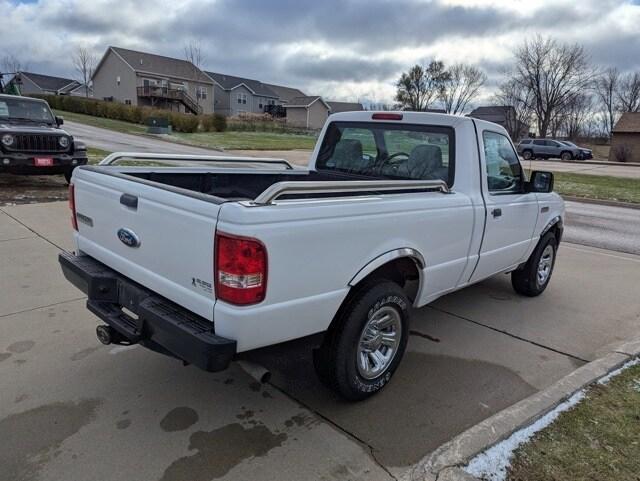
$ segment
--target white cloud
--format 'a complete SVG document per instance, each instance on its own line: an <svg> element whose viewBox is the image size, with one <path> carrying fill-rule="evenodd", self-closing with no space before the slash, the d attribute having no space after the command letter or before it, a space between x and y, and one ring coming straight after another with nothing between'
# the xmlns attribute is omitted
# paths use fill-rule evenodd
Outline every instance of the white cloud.
<svg viewBox="0 0 640 481"><path fill-rule="evenodd" d="M536 33L554 36L563 41L583 43L598 64L618 66L622 70L640 70L640 37L637 32L640 21L640 5L620 0L431 0L364 0L311 2L290 0L137 0L41 0L26 4L15 0L0 0L3 17L0 33L0 55L12 53L39 72L73 76L72 53L78 45L89 47L100 57L109 44L173 56L182 56L182 46L191 39L199 39L204 47L207 67L212 70L296 86L308 92L343 100L365 97L381 101L392 101L395 80L403 69L435 57L448 63L461 61L475 64L487 70L491 82L496 80L500 67L510 63L513 48ZM491 92L486 88L482 97L487 98Z"/></svg>

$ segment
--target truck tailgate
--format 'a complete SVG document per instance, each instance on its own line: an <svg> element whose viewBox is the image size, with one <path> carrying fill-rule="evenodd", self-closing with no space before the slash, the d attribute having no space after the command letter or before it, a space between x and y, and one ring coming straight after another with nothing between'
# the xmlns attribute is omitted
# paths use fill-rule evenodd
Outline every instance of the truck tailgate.
<svg viewBox="0 0 640 481"><path fill-rule="evenodd" d="M86 169L77 169L73 179L78 228L76 239L78 249L133 280L209 320L213 320L213 308L215 301L213 289L214 235L220 206L212 196L210 201L204 196L185 195L177 191L164 189L149 182L142 182Z"/></svg>

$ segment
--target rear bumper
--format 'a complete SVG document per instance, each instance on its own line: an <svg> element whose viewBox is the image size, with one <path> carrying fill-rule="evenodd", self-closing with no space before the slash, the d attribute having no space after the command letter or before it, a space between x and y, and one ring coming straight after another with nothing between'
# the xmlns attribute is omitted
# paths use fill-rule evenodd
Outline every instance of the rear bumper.
<svg viewBox="0 0 640 481"><path fill-rule="evenodd" d="M177 358L211 372L225 370L236 353L236 341L215 335L212 323L145 288L94 259L87 256L77 256L67 253L60 253L59 260L64 276L88 296L87 308L131 343L139 343L151 349ZM137 319L123 311L123 307L137 316Z"/></svg>
<svg viewBox="0 0 640 481"><path fill-rule="evenodd" d="M78 166L87 164L87 160L86 151L76 151L74 155L68 154L36 154L8 153L0 152L0 172L6 172L15 174L36 175L62 174ZM35 157L45 157L53 159L53 165L42 167L35 165Z"/></svg>

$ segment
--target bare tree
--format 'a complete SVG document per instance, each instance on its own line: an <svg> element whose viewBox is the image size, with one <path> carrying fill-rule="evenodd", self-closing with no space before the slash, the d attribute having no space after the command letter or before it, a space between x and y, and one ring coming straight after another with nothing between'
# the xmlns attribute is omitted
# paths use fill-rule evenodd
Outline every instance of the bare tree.
<svg viewBox="0 0 640 481"><path fill-rule="evenodd" d="M523 90L516 81L512 80L505 80L499 87L493 98L493 103L506 108L505 123L505 127L512 139L517 140L522 134L523 127L529 127L533 118L532 101L532 95L531 90Z"/></svg>
<svg viewBox="0 0 640 481"><path fill-rule="evenodd" d="M441 96L444 83L449 78L449 74L445 69L443 62L434 60L429 63L426 69L419 65L415 65L407 72L402 74L396 84L397 90L395 99L403 110L423 111L429 108L435 100Z"/></svg>
<svg viewBox="0 0 640 481"><path fill-rule="evenodd" d="M640 112L640 72L629 73L621 76L618 85L618 90L616 95L620 110L624 112Z"/></svg>
<svg viewBox="0 0 640 481"><path fill-rule="evenodd" d="M15 55L11 54L7 54L2 57L2 61L0 65L0 72L7 74L13 74L27 69L27 66L20 61Z"/></svg>
<svg viewBox="0 0 640 481"><path fill-rule="evenodd" d="M593 84L593 88L598 104L598 108L602 111L603 130L609 138L618 114L618 105L617 94L619 90L620 74L616 68L608 68L594 79Z"/></svg>
<svg viewBox="0 0 640 481"><path fill-rule="evenodd" d="M573 99L564 109L562 117L561 130L566 137L573 140L577 139L579 136L587 134L589 129L588 124L589 120L593 117L593 98L587 93L576 95Z"/></svg>
<svg viewBox="0 0 640 481"><path fill-rule="evenodd" d="M193 65L192 79L197 80L198 78L198 73L205 60L200 41L198 40L190 40L184 47L184 51L185 59ZM199 106L202 95L196 86L196 105Z"/></svg>
<svg viewBox="0 0 640 481"><path fill-rule="evenodd" d="M588 57L583 47L576 44L572 45L562 44L551 38L545 38L538 35L532 40L528 40L515 51L516 62L513 79L521 89L532 92L532 107L536 117L539 135L543 137L547 135L552 121L558 112L562 110L574 97L587 88L593 76Z"/></svg>
<svg viewBox="0 0 640 481"><path fill-rule="evenodd" d="M470 101L476 97L480 89L485 83L487 78L486 74L476 67L459 63L452 66L448 71L448 77L444 80L440 96L442 102L447 113L452 114L462 114L465 110Z"/></svg>
<svg viewBox="0 0 640 481"><path fill-rule="evenodd" d="M190 62L198 68L201 68L205 60L200 41L196 40L190 40L184 47L184 51L185 59Z"/></svg>
<svg viewBox="0 0 640 481"><path fill-rule="evenodd" d="M85 47L80 46L76 50L73 56L73 63L77 73L85 91L85 96L89 98L89 82L91 81L96 63L96 58L90 50Z"/></svg>

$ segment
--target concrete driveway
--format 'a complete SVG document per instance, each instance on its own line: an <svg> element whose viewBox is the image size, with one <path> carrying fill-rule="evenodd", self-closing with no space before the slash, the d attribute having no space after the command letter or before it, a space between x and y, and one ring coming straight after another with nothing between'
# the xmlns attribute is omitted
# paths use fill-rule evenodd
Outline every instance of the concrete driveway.
<svg viewBox="0 0 640 481"><path fill-rule="evenodd" d="M514 294L505 275L445 297L415 313L408 351L392 383L380 395L358 405L342 402L318 383L312 369L308 345L300 341L252 353L252 359L272 369L273 380L261 386L235 364L225 373L209 374L138 347L103 347L94 339L97 320L85 309L83 295L62 278L56 259L59 249L71 249L69 213L65 202L0 207L0 440L0 480L208 480L212 479L295 480L320 479L385 480L404 471L411 464L454 435L503 408L543 388L605 351L605 347L637 334L640 308L636 287L640 284L640 256L571 244L562 244L553 281L543 296L532 300Z"/></svg>

